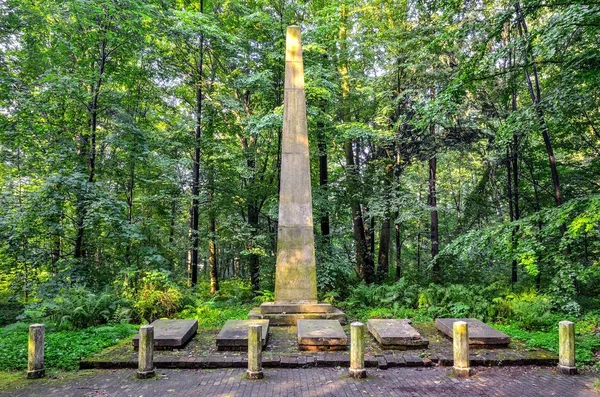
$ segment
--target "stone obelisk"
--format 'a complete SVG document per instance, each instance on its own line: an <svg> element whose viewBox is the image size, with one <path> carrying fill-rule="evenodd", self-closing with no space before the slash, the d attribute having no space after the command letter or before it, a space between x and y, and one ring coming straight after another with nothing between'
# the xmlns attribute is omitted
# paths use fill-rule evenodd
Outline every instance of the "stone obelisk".
<svg viewBox="0 0 600 397"><path fill-rule="evenodd" d="M280 184L278 232L275 289L275 302L267 302L249 312L249 319L268 319L270 325L295 325L298 319L334 319L345 323L345 316L342 311L326 303L318 303L317 296L315 249L314 241L310 169L302 52L299 27L290 25L287 29L286 42L283 128L282 139L282 154Z"/></svg>
<svg viewBox="0 0 600 397"><path fill-rule="evenodd" d="M288 26L286 38L285 72L281 175L280 180L279 211L275 289L275 302L317 303L316 269L313 224L310 169L302 50L300 28L296 26Z"/></svg>

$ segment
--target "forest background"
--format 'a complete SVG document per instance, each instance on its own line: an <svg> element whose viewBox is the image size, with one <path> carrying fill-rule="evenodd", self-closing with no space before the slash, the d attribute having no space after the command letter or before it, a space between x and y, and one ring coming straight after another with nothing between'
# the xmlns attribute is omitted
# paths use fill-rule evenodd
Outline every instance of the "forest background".
<svg viewBox="0 0 600 397"><path fill-rule="evenodd" d="M473 317L496 322L511 334L553 350L557 319L571 318L581 323L583 363L596 363L600 313L600 4L588 1L530 0L521 1L381 0L366 1L182 0L6 0L0 4L0 323L6 345L13 345L12 334L34 320L55 324L57 330L84 329L106 323L140 323L162 317L196 317L205 325L219 325L227 318L244 317L252 304L273 298L282 120L285 28L292 23L302 27L312 171L319 298L343 307L352 317L408 317L425 320L438 316ZM129 334L125 325L108 328L107 343ZM6 353L0 363L23 359Z"/></svg>

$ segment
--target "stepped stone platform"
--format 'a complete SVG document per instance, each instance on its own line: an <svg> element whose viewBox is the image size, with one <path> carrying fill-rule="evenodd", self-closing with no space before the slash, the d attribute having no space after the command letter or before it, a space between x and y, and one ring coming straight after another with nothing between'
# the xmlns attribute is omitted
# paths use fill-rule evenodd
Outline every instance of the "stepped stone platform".
<svg viewBox="0 0 600 397"><path fill-rule="evenodd" d="M269 320L227 320L222 328L216 338L216 343L218 351L247 351L248 345L248 326L254 324L262 326L262 346L265 347L267 342L268 336Z"/></svg>
<svg viewBox="0 0 600 397"><path fill-rule="evenodd" d="M197 320L156 320L150 324L154 326L154 347L159 350L162 349L169 350L181 348L194 336L198 328L198 324ZM139 334L133 338L132 343L135 349L139 349Z"/></svg>
<svg viewBox="0 0 600 397"><path fill-rule="evenodd" d="M411 324L415 329L430 342L428 349L392 350L384 349L374 338L365 333L365 363L366 367L384 369L398 367L420 367L432 365L453 366L452 341L436 329L434 322ZM214 342L221 327L202 327L196 334L183 348L154 351L156 368L247 368L247 353L243 351L220 351ZM349 366L349 351L298 351L297 327L288 327L269 327L269 340L263 352L263 367L268 368L292 368ZM520 366L529 365L556 366L558 362L557 354L539 349L532 349L519 340L513 339L508 347L497 349L488 349L478 345L473 345L470 350L471 366ZM99 368L103 369L137 368L137 353L131 346L129 339L93 355L80 362L80 369ZM349 334L349 326L343 326L344 331Z"/></svg>
<svg viewBox="0 0 600 397"><path fill-rule="evenodd" d="M476 345L479 347L505 347L509 345L511 337L491 327L477 319L469 318L459 319L461 318L437 318L435 321L435 325L438 330L452 340L453 334L453 323L457 321L464 321L468 323L469 339L469 345Z"/></svg>
<svg viewBox="0 0 600 397"><path fill-rule="evenodd" d="M250 319L265 319L270 321L270 325L275 326L283 326L296 325L298 320L303 319L316 320L320 319L325 320L338 320L342 325L346 323L346 316L341 310L327 303L295 302L267 302L258 307L252 309L247 317Z"/></svg>
<svg viewBox="0 0 600 397"><path fill-rule="evenodd" d="M297 321L298 343L300 350L305 351L340 350L346 350L346 346L348 342L348 338L338 320L310 320L302 319Z"/></svg>
<svg viewBox="0 0 600 397"><path fill-rule="evenodd" d="M416 329L411 326L411 321L407 319L369 319L367 322L367 327L369 331L381 346L382 348L392 350L398 350L426 348L429 344L429 340L423 337Z"/></svg>

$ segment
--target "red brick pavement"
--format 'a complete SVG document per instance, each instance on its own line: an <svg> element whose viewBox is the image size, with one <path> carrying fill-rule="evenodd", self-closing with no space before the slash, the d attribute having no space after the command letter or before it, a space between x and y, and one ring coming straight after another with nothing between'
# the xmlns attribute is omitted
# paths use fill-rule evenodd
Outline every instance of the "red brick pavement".
<svg viewBox="0 0 600 397"><path fill-rule="evenodd" d="M385 370L370 369L368 378L364 380L351 379L347 375L347 369L331 368L287 369L265 369L265 379L256 381L245 380L243 369L193 370L159 370L155 379L138 381L135 377L135 370L102 370L86 371L68 381L50 379L29 381L23 389L3 392L0 396L61 396L133 396L137 397L164 396L529 396L599 396L598 373L586 373L575 376L560 375L553 369L534 367L479 368L476 375L467 379L459 379L451 376L449 368L434 367L430 368L396 368Z"/></svg>

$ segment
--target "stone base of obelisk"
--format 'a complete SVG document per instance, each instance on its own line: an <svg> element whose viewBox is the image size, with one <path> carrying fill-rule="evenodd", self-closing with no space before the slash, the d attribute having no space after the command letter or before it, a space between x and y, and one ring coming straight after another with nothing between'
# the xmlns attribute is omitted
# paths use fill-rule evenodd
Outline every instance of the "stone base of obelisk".
<svg viewBox="0 0 600 397"><path fill-rule="evenodd" d="M268 319L271 326L296 326L298 319L319 319L338 320L342 325L346 324L346 316L341 310L327 303L287 302L267 302L258 307L254 308L249 312L248 319Z"/></svg>

